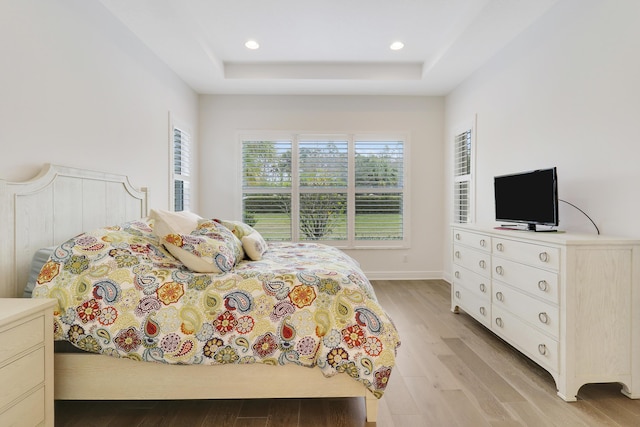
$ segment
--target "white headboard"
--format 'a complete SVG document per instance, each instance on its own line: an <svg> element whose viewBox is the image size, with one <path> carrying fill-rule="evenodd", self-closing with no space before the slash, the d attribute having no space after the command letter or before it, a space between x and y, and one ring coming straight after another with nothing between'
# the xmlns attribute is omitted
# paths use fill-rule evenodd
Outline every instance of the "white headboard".
<svg viewBox="0 0 640 427"><path fill-rule="evenodd" d="M147 216L147 189L134 189L126 176L46 164L38 175L32 179L24 182L10 182L0 179L0 297L21 297L27 280L29 265L34 253L41 248L59 244L82 232L108 225L114 225L127 221Z"/></svg>

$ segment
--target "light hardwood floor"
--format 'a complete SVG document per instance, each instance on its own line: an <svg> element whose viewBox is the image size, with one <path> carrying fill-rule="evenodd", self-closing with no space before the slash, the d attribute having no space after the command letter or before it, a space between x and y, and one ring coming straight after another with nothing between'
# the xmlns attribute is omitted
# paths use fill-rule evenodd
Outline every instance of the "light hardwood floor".
<svg viewBox="0 0 640 427"><path fill-rule="evenodd" d="M553 379L548 373L481 326L465 313L453 314L450 310L450 288L446 282L438 280L425 281L373 281L379 299L393 319L401 334L402 344L398 351L397 365L380 405L377 427L478 426L506 427L511 426L640 426L640 400L632 400L622 395L618 384L599 384L582 386L577 403L567 403L557 397ZM56 426L225 426L232 427L261 426L314 427L367 426L362 398L347 399L312 399L193 401L90 402L56 401Z"/></svg>

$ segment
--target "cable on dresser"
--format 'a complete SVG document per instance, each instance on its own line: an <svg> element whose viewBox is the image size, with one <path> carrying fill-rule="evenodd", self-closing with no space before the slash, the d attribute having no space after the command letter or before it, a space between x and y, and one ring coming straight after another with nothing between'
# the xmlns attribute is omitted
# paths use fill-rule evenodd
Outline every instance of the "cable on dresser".
<svg viewBox="0 0 640 427"><path fill-rule="evenodd" d="M579 211L587 217L591 222L595 228L597 232L598 235L600 235L600 231L599 229L593 220L581 209L575 205L567 201L562 199L557 199L561 202L563 202L573 207Z"/></svg>

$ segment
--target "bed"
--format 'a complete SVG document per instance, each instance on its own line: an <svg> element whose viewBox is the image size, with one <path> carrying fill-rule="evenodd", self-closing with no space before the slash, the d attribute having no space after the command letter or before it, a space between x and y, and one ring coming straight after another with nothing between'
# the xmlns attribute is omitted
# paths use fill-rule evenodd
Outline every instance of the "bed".
<svg viewBox="0 0 640 427"><path fill-rule="evenodd" d="M2 240L0 248L0 297L22 296L34 254L42 248L56 247L50 266L78 266L80 258L90 253L103 262L73 274L65 270L66 279L51 278L53 269L43 269L34 292L36 297L56 297L59 301L56 313L56 333L59 338L84 337L83 348L117 357L81 352L55 354L55 400L135 399L179 399L361 397L365 399L367 421L377 420L377 400L381 397L394 364L395 351L399 343L396 329L377 303L372 288L354 261L339 251L310 244L271 244L260 260L252 261L234 254L236 264L208 274L196 272L184 266L166 242L156 236L157 218L147 212L147 190L134 188L124 176L47 164L36 178L20 183L0 181L2 204ZM113 316L115 306L106 303L134 289L149 300L131 303L134 313L119 313L117 320L86 318L98 305ZM115 266L107 279L86 280L86 269L99 271ZM82 289L79 297L54 286L54 281L68 285L71 280ZM219 224L202 218L202 229L220 231ZM153 264L161 265L163 273L150 273ZM134 252L144 253L143 262L133 258ZM102 326L111 323L118 325L114 332ZM209 308L198 312L190 310L194 306Z"/></svg>

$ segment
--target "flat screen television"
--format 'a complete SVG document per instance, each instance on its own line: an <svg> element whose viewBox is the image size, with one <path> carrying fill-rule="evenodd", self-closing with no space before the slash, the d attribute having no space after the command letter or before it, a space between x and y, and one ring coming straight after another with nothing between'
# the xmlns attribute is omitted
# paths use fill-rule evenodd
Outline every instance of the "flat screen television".
<svg viewBox="0 0 640 427"><path fill-rule="evenodd" d="M549 168L498 176L494 176L495 206L495 213L496 221L512 223L522 223L527 224L527 229L533 231L543 231L537 230L536 225L557 226L559 222L558 214L557 167Z"/></svg>

